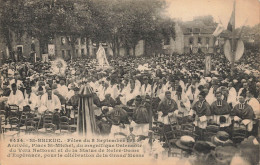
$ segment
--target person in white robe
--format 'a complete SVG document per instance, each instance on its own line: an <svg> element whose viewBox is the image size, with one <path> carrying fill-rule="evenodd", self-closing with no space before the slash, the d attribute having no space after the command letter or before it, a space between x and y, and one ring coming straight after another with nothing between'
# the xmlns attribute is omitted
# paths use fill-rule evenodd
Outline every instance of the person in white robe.
<svg viewBox="0 0 260 165"><path fill-rule="evenodd" d="M106 89L105 94L110 94L111 96L114 100L118 97L119 93L117 86L117 84L115 83L111 83L111 85Z"/></svg>
<svg viewBox="0 0 260 165"><path fill-rule="evenodd" d="M140 95L140 86L137 86L139 85L135 82L137 81L131 80L130 79L129 85L124 91L122 95L123 95L123 98L122 98L125 102L125 106L127 103L127 102L133 99L137 96Z"/></svg>
<svg viewBox="0 0 260 165"><path fill-rule="evenodd" d="M69 100L73 95L74 97L75 91L74 93L74 89L76 86L72 83L73 84L69 84L68 89L69 89L67 95L66 96L66 100Z"/></svg>
<svg viewBox="0 0 260 165"><path fill-rule="evenodd" d="M162 79L161 81L160 79L157 85L157 86L154 87L154 95L155 97L159 97L161 101L162 99L163 101L165 94L165 92L168 90L163 83Z"/></svg>
<svg viewBox="0 0 260 165"><path fill-rule="evenodd" d="M248 91L247 92L247 104L251 106L253 110L256 117L256 119L258 119L259 121L260 117L260 106L259 101L253 96L253 92L254 91L250 90Z"/></svg>
<svg viewBox="0 0 260 165"><path fill-rule="evenodd" d="M191 103L195 102L195 100L196 100L198 95L200 92L197 86L198 85L196 85L192 83L188 88L186 94L189 99Z"/></svg>
<svg viewBox="0 0 260 165"><path fill-rule="evenodd" d="M37 105L37 97L32 91L31 87L27 87L24 95L24 106L29 106L32 111L34 111Z"/></svg>
<svg viewBox="0 0 260 165"><path fill-rule="evenodd" d="M177 89L175 97L173 99L176 101L178 108L175 112L174 110L174 115L180 117L188 116L190 111L190 107L191 107L190 101L183 90L181 86L180 85Z"/></svg>
<svg viewBox="0 0 260 165"><path fill-rule="evenodd" d="M144 83L141 87L141 94L142 96L149 95L150 96L152 91L151 86L148 82L148 77L145 76L143 79L144 81Z"/></svg>
<svg viewBox="0 0 260 165"><path fill-rule="evenodd" d="M19 89L18 91L17 86L14 82L11 86L12 90L8 98L7 103L9 105L17 105L19 107L19 111L22 111L23 109L24 98L23 94Z"/></svg>
<svg viewBox="0 0 260 165"><path fill-rule="evenodd" d="M237 93L235 87L234 89L233 84L231 81L228 85L228 95L227 102L232 105L233 108L237 103L238 103L236 97L237 97Z"/></svg>
<svg viewBox="0 0 260 165"><path fill-rule="evenodd" d="M54 95L51 88L49 87L47 87L47 93L46 93L41 97L41 101L42 103L40 109L39 107L39 112L42 113L46 110L53 112L55 112L55 110L61 110L61 103L58 97L59 96Z"/></svg>
<svg viewBox="0 0 260 165"><path fill-rule="evenodd" d="M65 81L64 80L60 80L60 84L57 89L57 90L59 93L60 94L61 94L65 99L68 93L68 88L65 84Z"/></svg>

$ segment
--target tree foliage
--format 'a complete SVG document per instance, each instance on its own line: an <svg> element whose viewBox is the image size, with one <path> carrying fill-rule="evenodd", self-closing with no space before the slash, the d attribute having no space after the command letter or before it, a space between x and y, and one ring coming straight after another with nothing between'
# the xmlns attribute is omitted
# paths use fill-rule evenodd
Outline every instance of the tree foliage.
<svg viewBox="0 0 260 165"><path fill-rule="evenodd" d="M46 52L46 46L57 33L61 33L69 36L72 40L72 48L77 37L87 37L96 43L105 42L109 44L113 51L114 55L119 55L119 47L125 47L128 55L131 48L133 51L140 40L144 40L149 46L160 47L161 41L165 35L171 35L174 37L175 33L173 29L174 23L170 20L164 20L159 13L165 9L165 2L162 0L93 0L37 0L0 0L1 4L0 11L0 19L1 25L0 32L4 34L7 45L11 45L11 38L8 32L11 31L16 33L22 35L26 32L30 36L37 38L40 42L41 49L41 53Z"/></svg>

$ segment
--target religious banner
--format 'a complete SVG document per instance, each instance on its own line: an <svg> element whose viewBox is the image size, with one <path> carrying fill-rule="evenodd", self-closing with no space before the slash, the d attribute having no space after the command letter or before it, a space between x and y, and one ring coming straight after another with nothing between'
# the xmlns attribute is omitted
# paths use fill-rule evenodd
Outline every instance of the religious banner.
<svg viewBox="0 0 260 165"><path fill-rule="evenodd" d="M42 54L42 62L48 62L49 61L48 58L48 54Z"/></svg>
<svg viewBox="0 0 260 165"><path fill-rule="evenodd" d="M50 56L54 56L55 54L55 45L53 44L48 44L48 53Z"/></svg>
<svg viewBox="0 0 260 165"><path fill-rule="evenodd" d="M210 55L206 55L205 60L205 75L206 75L210 74L211 70L211 56Z"/></svg>

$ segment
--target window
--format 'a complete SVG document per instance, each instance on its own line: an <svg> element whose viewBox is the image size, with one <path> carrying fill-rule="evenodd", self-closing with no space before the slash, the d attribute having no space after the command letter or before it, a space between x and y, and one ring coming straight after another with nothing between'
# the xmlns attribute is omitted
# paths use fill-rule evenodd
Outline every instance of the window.
<svg viewBox="0 0 260 165"><path fill-rule="evenodd" d="M85 44L85 38L81 38L81 44Z"/></svg>
<svg viewBox="0 0 260 165"><path fill-rule="evenodd" d="M194 33L200 33L200 28L194 28Z"/></svg>
<svg viewBox="0 0 260 165"><path fill-rule="evenodd" d="M31 45L31 51L35 52L35 44L33 42Z"/></svg>
<svg viewBox="0 0 260 165"><path fill-rule="evenodd" d="M189 40L189 44L192 45L193 43L193 39L194 41L193 37L190 37Z"/></svg>
<svg viewBox="0 0 260 165"><path fill-rule="evenodd" d="M198 44L199 44L203 43L200 41L202 41L201 37L198 37Z"/></svg>
<svg viewBox="0 0 260 165"><path fill-rule="evenodd" d="M193 29L191 28L187 28L187 30L189 33L193 33Z"/></svg>
<svg viewBox="0 0 260 165"><path fill-rule="evenodd" d="M208 36L206 39L206 44L209 44L210 38Z"/></svg>
<svg viewBox="0 0 260 165"><path fill-rule="evenodd" d="M65 37L61 37L61 45L64 45L66 42Z"/></svg>
<svg viewBox="0 0 260 165"><path fill-rule="evenodd" d="M65 50L62 50L62 58L65 58Z"/></svg>
<svg viewBox="0 0 260 165"><path fill-rule="evenodd" d="M71 56L71 51L69 50L67 50L67 54L70 58Z"/></svg>
<svg viewBox="0 0 260 165"><path fill-rule="evenodd" d="M81 56L84 56L84 49L81 49Z"/></svg>
<svg viewBox="0 0 260 165"><path fill-rule="evenodd" d="M69 37L67 37L68 44L70 45L71 43L71 38Z"/></svg>

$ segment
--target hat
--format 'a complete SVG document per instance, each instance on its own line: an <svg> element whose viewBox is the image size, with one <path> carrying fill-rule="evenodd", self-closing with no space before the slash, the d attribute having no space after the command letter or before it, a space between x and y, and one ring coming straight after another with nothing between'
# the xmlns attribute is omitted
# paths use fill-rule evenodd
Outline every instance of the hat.
<svg viewBox="0 0 260 165"><path fill-rule="evenodd" d="M181 149L186 150L192 150L193 146L195 142L194 138L190 136L181 136L181 137L180 139L176 141L176 146Z"/></svg>
<svg viewBox="0 0 260 165"><path fill-rule="evenodd" d="M193 150L197 152L206 154L210 152L211 150L215 149L215 146L213 144L203 141L197 141L194 145Z"/></svg>
<svg viewBox="0 0 260 165"><path fill-rule="evenodd" d="M233 143L229 138L229 134L227 132L223 131L218 131L216 135L211 138L211 142L216 145L219 146L225 146L232 145Z"/></svg>

